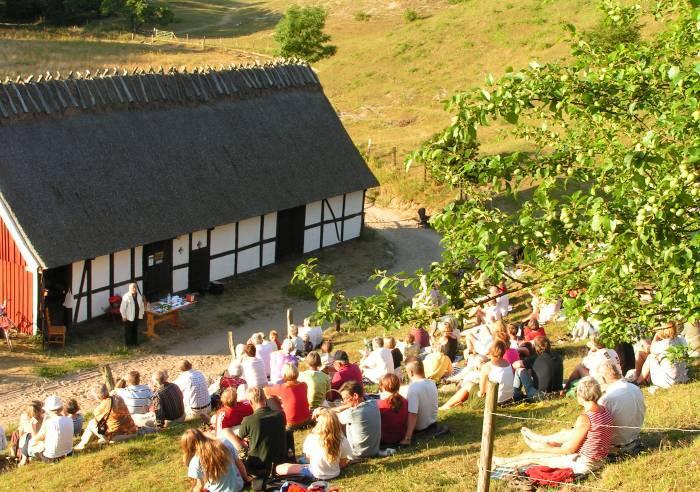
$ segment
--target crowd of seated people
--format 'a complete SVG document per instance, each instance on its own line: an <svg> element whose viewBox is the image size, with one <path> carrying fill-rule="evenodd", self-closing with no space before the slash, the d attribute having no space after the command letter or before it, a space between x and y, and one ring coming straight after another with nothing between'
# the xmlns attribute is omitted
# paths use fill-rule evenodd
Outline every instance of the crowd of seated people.
<svg viewBox="0 0 700 492"><path fill-rule="evenodd" d="M375 337L370 351L361 351L362 357L354 363L345 350L334 351L332 341L323 339L323 331L306 320L302 328L290 324L284 341L272 330L268 340L259 332L237 348L229 366L213 385L185 359L180 365L178 377L171 383L165 370L155 371L148 384L142 384L140 372L130 371L111 391L103 384L93 390L97 405L91 409L93 418L83 427L83 414L75 399L63 404L56 395L29 405L20 417L15 448L22 465L30 460L57 461L85 448L92 442L117 442L188 420L201 420L210 424L210 431L186 430L181 439L183 458L194 490L239 491L253 477L277 475L300 475L311 480L333 480L350 462L383 454L388 446L410 446L424 436L439 435L438 410L450 410L473 396L485 397L489 382L498 383L498 405L562 396L569 389L583 408L572 429L544 436L523 427L523 439L532 452L511 458L498 458L497 463L515 466L537 464L570 468L583 472L597 469L608 455L629 453L639 446L639 433L647 409L639 385L648 382L661 388L687 381L687 367L664 356L668 348L685 343L674 322L662 326L651 340L637 344L631 370L632 378L627 379L621 357L594 335L589 343L589 352L564 381L562 357L554 350L538 317L530 315L520 326L503 321L510 311L507 296L493 297L507 292L503 283L489 290L491 298L475 316L477 327L466 329L453 317L445 317L432 326L414 326L400 344L394 337ZM457 390L438 409L438 384L457 383ZM311 427L302 444L304 457L295 457L294 432ZM376 385L378 395L366 393ZM81 436L76 446L72 436Z"/></svg>

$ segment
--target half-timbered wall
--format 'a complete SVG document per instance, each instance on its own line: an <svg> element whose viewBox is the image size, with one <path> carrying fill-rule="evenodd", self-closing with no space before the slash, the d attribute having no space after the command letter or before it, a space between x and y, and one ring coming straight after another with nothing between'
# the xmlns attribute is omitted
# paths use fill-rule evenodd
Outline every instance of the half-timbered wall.
<svg viewBox="0 0 700 492"><path fill-rule="evenodd" d="M212 281L234 276L274 263L277 222L277 214L273 213L182 235L172 239L172 284L174 293L188 291L188 280L190 255L201 248L209 248L209 276ZM104 314L109 305L108 298L115 294L122 295L127 291L129 282L136 281L142 292L143 286L143 247L138 247L72 264L72 290L75 300L73 312L74 322L80 322ZM361 231L363 220L364 191L359 191L308 204L306 209L304 253L358 237Z"/></svg>
<svg viewBox="0 0 700 492"><path fill-rule="evenodd" d="M357 191L311 203L306 206L306 212L304 242L304 253L312 251L348 240L359 237L362 228L363 220L364 191Z"/></svg>

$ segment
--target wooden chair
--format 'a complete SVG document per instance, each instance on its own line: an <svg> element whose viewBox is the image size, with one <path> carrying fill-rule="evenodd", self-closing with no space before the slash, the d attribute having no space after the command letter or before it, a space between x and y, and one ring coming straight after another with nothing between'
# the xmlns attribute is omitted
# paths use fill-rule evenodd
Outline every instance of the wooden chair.
<svg viewBox="0 0 700 492"><path fill-rule="evenodd" d="M46 343L49 345L54 344L58 345L65 346L66 337L67 333L67 328L63 325L54 325L52 324L48 308L45 311L46 324L47 328L46 335Z"/></svg>

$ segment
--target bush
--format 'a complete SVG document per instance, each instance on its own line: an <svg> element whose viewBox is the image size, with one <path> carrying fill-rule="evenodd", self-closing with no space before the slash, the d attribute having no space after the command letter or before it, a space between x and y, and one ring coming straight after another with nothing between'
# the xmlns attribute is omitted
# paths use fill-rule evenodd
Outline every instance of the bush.
<svg viewBox="0 0 700 492"><path fill-rule="evenodd" d="M370 20L371 18L371 14L364 12L360 11L355 14L354 19L357 21L363 21L365 22Z"/></svg>
<svg viewBox="0 0 700 492"><path fill-rule="evenodd" d="M327 13L325 9L316 6L304 7L293 5L287 11L276 27L274 38L279 45L278 54L284 57L297 57L310 62L315 62L333 55L337 52L336 46L327 44L332 38L323 32Z"/></svg>
<svg viewBox="0 0 700 492"><path fill-rule="evenodd" d="M413 22L419 19L419 15L416 10L412 9L408 9L404 11L404 19L408 22Z"/></svg>

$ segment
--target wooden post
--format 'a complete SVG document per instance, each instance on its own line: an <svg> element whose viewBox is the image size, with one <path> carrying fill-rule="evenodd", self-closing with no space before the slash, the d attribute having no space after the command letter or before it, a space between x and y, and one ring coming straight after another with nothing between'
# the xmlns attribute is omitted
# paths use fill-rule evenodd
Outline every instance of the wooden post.
<svg viewBox="0 0 700 492"><path fill-rule="evenodd" d="M490 485L490 473L493 453L494 431L495 422L493 414L497 404L498 388L498 383L489 382L485 403L483 418L482 436L478 475L477 492L488 492Z"/></svg>
<svg viewBox="0 0 700 492"><path fill-rule="evenodd" d="M335 320L335 328L336 332L340 332L341 330L341 323L340 319L336 319L338 320Z"/></svg>
<svg viewBox="0 0 700 492"><path fill-rule="evenodd" d="M186 33L186 41L189 42L189 33Z"/></svg>
<svg viewBox="0 0 700 492"><path fill-rule="evenodd" d="M367 158L369 159L371 154L372 144L372 140L370 139L372 138L368 139L367 154Z"/></svg>
<svg viewBox="0 0 700 492"><path fill-rule="evenodd" d="M202 41L202 46L203 50L205 48L205 44L206 36L203 36Z"/></svg>
<svg viewBox="0 0 700 492"><path fill-rule="evenodd" d="M228 342L229 350L232 356L235 356L235 349L234 342L233 331L228 331Z"/></svg>
<svg viewBox="0 0 700 492"><path fill-rule="evenodd" d="M397 150L395 146L392 148L393 158L393 162L395 168L397 165Z"/></svg>
<svg viewBox="0 0 700 492"><path fill-rule="evenodd" d="M110 392L114 389L115 385L113 377L110 366L107 364L98 367L98 369L103 378L104 382Z"/></svg>
<svg viewBox="0 0 700 492"><path fill-rule="evenodd" d="M154 44L155 42L155 37L152 33L151 38L151 44Z"/></svg>
<svg viewBox="0 0 700 492"><path fill-rule="evenodd" d="M293 314L293 309L291 308L287 308L286 316L287 318L287 326L288 330L289 328L293 323L294 325Z"/></svg>

